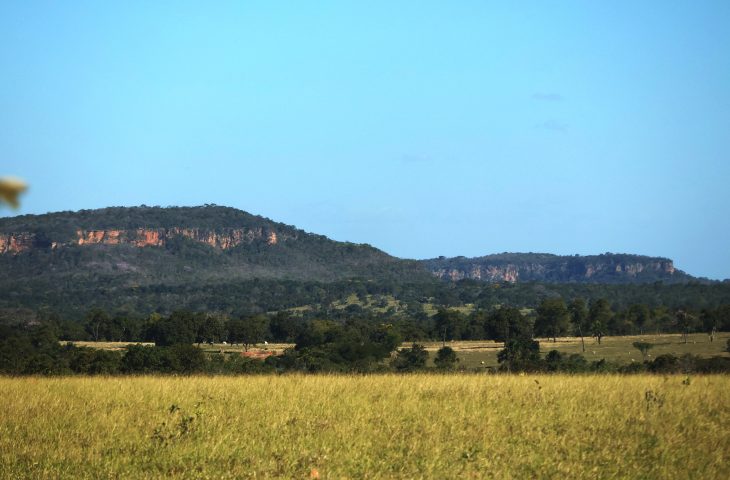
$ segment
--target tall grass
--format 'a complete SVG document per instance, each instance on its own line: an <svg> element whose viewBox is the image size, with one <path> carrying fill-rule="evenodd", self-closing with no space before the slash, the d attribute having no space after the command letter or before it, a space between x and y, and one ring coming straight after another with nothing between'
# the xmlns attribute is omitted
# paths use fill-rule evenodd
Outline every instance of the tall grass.
<svg viewBox="0 0 730 480"><path fill-rule="evenodd" d="M631 376L508 376L419 374L415 375L318 376L63 378L0 378L0 471L3 478L453 478L729 478L730 427L729 377Z"/></svg>

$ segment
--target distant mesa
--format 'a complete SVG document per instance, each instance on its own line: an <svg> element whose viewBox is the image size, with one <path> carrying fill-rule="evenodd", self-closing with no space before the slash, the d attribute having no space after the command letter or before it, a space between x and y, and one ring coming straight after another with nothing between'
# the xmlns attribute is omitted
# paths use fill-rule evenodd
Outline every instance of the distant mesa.
<svg viewBox="0 0 730 480"><path fill-rule="evenodd" d="M75 251L75 260L58 263L48 256L37 256L22 265L43 270L46 263L53 264L58 276L64 272L59 265L65 265L69 276L84 270L138 276L138 282L155 280L164 284L166 272L174 271L174 281L179 281L180 272L191 272L209 279L284 278L329 281L349 278L388 279L405 282L424 281L435 278L447 281L588 283L645 283L659 281L673 283L686 282L694 278L675 268L671 259L629 254L607 254L582 256L564 256L536 253L504 253L472 258L460 256L451 258L443 257L418 261L398 259L368 245L339 242L233 208L208 205L200 207L123 207L0 218L0 257L16 256L31 252L56 252ZM185 249L185 243L211 248L192 252ZM102 257L97 253L83 253L87 246L103 250ZM184 263L177 251L186 251ZM129 253L135 250L141 251L136 256Z"/></svg>
<svg viewBox="0 0 730 480"><path fill-rule="evenodd" d="M450 281L471 280L494 282L513 282L524 281L566 283L644 283L658 281L678 282L690 280L692 277L676 269L671 259L629 254L607 254L584 256L561 256L549 254L523 253L503 253L472 258L459 257L449 258L441 257L423 261L424 266L436 277Z"/></svg>

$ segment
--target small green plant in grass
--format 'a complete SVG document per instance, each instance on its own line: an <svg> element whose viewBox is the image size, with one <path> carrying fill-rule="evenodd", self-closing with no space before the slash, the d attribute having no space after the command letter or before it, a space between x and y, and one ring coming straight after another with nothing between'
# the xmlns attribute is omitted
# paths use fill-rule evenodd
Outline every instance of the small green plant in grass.
<svg viewBox="0 0 730 480"><path fill-rule="evenodd" d="M638 341L637 342L633 342L632 346L637 349L641 352L644 359L645 361L649 350L651 350L654 346L654 344L646 342L642 342Z"/></svg>
<svg viewBox="0 0 730 480"><path fill-rule="evenodd" d="M199 403L195 405L196 410L192 415L185 414L177 404L173 404L169 407L168 412L169 418L154 429L151 439L155 442L161 445L167 445L193 433L201 417L201 411L197 408L201 405Z"/></svg>

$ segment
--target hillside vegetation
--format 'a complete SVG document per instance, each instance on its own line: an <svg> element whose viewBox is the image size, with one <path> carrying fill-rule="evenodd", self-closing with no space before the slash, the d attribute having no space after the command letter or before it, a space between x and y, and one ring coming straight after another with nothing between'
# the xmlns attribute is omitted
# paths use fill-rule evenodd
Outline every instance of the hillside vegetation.
<svg viewBox="0 0 730 480"><path fill-rule="evenodd" d="M234 315L287 310L308 315L333 316L332 311L343 310L338 315L418 316L423 311L432 316L439 307L464 308L490 308L504 304L533 309L546 297L608 299L617 309L636 303L673 308L709 309L730 302L730 283L696 281L674 267L670 259L617 254L582 257L566 257L544 254L500 254L472 259L461 257L416 261L395 258L369 245L339 242L233 208L210 205L198 207L119 207L0 218L0 321L34 321L42 311L78 319L93 307L142 317L154 312L168 314L177 309L221 312ZM362 301L368 297L388 297L387 304Z"/></svg>

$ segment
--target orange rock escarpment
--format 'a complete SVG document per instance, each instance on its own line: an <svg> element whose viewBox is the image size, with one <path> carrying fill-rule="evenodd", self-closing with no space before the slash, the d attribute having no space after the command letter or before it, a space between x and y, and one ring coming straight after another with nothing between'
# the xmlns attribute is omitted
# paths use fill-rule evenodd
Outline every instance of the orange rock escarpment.
<svg viewBox="0 0 730 480"><path fill-rule="evenodd" d="M268 245L275 245L278 241L278 235L273 231L269 231L262 228L248 229L229 229L218 232L195 228L188 228L174 227L169 229L106 230L90 231L77 231L78 245L91 244L107 244L111 245L129 243L138 247L157 246L163 246L167 240L176 236L180 236L221 249L229 249L245 243L250 243L256 240L265 240Z"/></svg>
<svg viewBox="0 0 730 480"><path fill-rule="evenodd" d="M49 245L54 249L68 244L85 245L109 245L130 244L137 247L164 246L169 239L180 236L224 250L259 240L264 242L268 245L275 245L282 239L288 238L271 230L260 227L251 229L237 228L225 229L219 232L204 229L192 228L173 227L168 229L163 228L151 229L142 228L134 230L111 229L101 230L78 230L74 241L65 243L53 242ZM0 234L0 254L16 254L33 249L35 243L35 235L31 233Z"/></svg>
<svg viewBox="0 0 730 480"><path fill-rule="evenodd" d="M30 233L12 233L10 234L0 234L0 254L8 253L15 254L30 250L34 244L34 235Z"/></svg>

